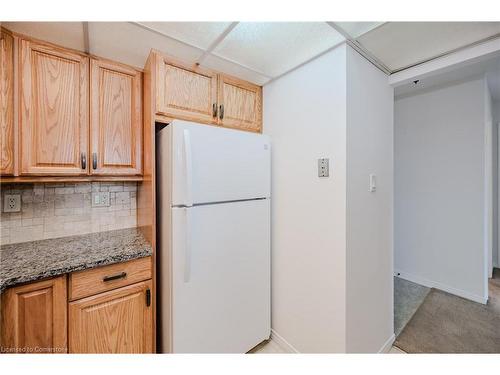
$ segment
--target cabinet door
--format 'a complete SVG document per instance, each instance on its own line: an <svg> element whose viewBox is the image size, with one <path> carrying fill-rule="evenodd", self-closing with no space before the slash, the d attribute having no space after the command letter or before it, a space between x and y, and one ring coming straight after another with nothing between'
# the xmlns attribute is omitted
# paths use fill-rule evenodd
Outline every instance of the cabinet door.
<svg viewBox="0 0 500 375"><path fill-rule="evenodd" d="M4 351L11 352L31 353L50 352L56 353L67 352L67 307L66 276L51 279L11 288L2 293L2 346Z"/></svg>
<svg viewBox="0 0 500 375"><path fill-rule="evenodd" d="M20 96L21 102L20 109L21 151L21 174L64 175L76 175L87 174L88 164L84 165L81 160L82 156L87 157L88 149L88 57L63 49L27 40L21 40L20 51Z"/></svg>
<svg viewBox="0 0 500 375"><path fill-rule="evenodd" d="M91 169L91 174L108 175L136 175L142 173L142 81L141 72L119 64L95 59L91 60L91 148L92 152Z"/></svg>
<svg viewBox="0 0 500 375"><path fill-rule="evenodd" d="M12 175L14 172L14 113L13 92L14 88L13 77L14 70L13 59L13 47L14 41L12 36L0 30L0 175Z"/></svg>
<svg viewBox="0 0 500 375"><path fill-rule="evenodd" d="M219 111L219 116L221 124L226 127L235 128L250 131L261 132L262 128L262 87L228 76L219 75L219 105L223 106Z"/></svg>
<svg viewBox="0 0 500 375"><path fill-rule="evenodd" d="M168 60L161 56L157 56L157 113L180 119L202 122L203 123L218 123L216 114L214 110L217 108L217 74L209 70L200 68L190 67Z"/></svg>
<svg viewBox="0 0 500 375"><path fill-rule="evenodd" d="M152 331L152 303L148 303L148 293L151 297L151 280L150 280L103 293L76 301L69 304L69 352L74 353L151 353L153 340Z"/></svg>

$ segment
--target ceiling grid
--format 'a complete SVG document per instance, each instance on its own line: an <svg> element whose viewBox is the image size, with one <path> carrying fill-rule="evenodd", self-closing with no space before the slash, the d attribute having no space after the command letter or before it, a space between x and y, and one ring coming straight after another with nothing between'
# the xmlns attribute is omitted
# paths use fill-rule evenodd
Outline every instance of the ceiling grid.
<svg viewBox="0 0 500 375"><path fill-rule="evenodd" d="M494 22L196 22L3 22L3 26L19 33L29 35L71 48L77 49L139 67L143 66L151 48L163 51L171 56L230 74L263 85L278 78L335 48L342 43L347 43L380 69L389 75L472 46L500 37L500 22Z"/></svg>
<svg viewBox="0 0 500 375"><path fill-rule="evenodd" d="M240 22L232 22L212 44L206 49L204 53L200 58L197 63L201 65L206 56L212 52L223 40L237 25Z"/></svg>

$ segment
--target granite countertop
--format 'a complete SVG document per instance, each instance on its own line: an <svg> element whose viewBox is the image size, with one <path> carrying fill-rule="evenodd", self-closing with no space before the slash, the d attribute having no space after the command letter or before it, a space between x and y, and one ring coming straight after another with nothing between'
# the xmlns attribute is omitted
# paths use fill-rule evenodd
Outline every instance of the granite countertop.
<svg viewBox="0 0 500 375"><path fill-rule="evenodd" d="M52 239L6 245L0 246L0 293L6 288L19 284L73 272L149 256L153 253L151 246L137 228L118 230Z"/></svg>

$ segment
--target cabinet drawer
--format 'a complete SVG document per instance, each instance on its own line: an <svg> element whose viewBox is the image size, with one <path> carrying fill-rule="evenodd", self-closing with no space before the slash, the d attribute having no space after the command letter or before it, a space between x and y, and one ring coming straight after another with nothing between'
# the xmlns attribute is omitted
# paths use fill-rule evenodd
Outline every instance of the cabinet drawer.
<svg viewBox="0 0 500 375"><path fill-rule="evenodd" d="M152 278L151 265L151 257L146 257L126 262L113 264L108 266L104 266L84 271L75 272L69 275L69 299L74 300L93 295L103 292Z"/></svg>

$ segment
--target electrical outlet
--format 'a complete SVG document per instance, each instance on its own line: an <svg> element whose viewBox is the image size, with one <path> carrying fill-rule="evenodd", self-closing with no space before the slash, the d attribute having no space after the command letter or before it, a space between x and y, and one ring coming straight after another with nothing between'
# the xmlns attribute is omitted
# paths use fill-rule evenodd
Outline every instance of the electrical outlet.
<svg viewBox="0 0 500 375"><path fill-rule="evenodd" d="M95 192L93 193L92 194L92 207L106 207L110 206L110 193L108 192Z"/></svg>
<svg viewBox="0 0 500 375"><path fill-rule="evenodd" d="M318 159L318 177L329 177L329 159L327 158L322 158Z"/></svg>
<svg viewBox="0 0 500 375"><path fill-rule="evenodd" d="M21 210L21 198L20 194L16 194L10 195L6 194L4 197L4 202L3 211L7 213L10 212L20 212Z"/></svg>

